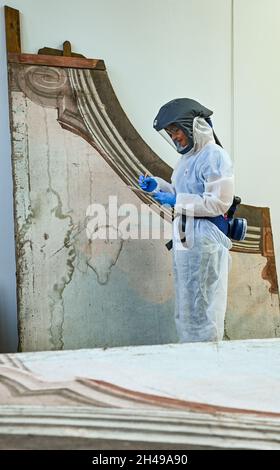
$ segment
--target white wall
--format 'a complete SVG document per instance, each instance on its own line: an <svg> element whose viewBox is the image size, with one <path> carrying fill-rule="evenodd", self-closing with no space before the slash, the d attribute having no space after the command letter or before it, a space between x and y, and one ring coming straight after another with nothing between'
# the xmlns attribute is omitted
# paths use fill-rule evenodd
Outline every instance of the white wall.
<svg viewBox="0 0 280 470"><path fill-rule="evenodd" d="M230 44L231 0L159 0L83 0L79 2L75 0L48 0L46 10L46 2L42 0L18 0L9 2L10 7L18 8L21 12L22 52L36 53L43 46L62 48L63 41L67 39L71 41L73 51L79 52L88 57L100 58L104 59L114 88L122 106L137 129L154 149L162 154L170 163L175 162L177 157L154 131L152 127L153 120L161 104L175 97L185 96L200 100L211 109L215 110L215 123L222 140L227 148L230 144Z"/></svg>
<svg viewBox="0 0 280 470"><path fill-rule="evenodd" d="M279 166L277 155L277 116L279 105L279 61L275 44L279 43L280 27L280 0L184 0L83 0L79 2L66 0L48 0L47 4L42 0L9 1L10 6L21 10L22 51L36 53L39 48L46 46L61 48L64 40L70 40L74 51L82 53L88 57L104 59L115 91L128 117L143 137L160 156L173 166L177 158L152 128L153 118L162 104L175 97L190 97L198 100L215 111L214 124L218 135L226 148L235 160L236 168L237 191L245 203L271 206L275 239L278 257L280 253L280 216L277 210L277 183ZM1 79L1 149L1 200L5 225L1 232L1 319L0 346L3 350L14 349L16 341L15 334L15 296L12 213L12 202L6 88L6 81ZM5 73L3 53L5 49L1 40L1 74ZM234 40L232 44L232 3L234 7ZM231 67L233 43L234 47L234 78ZM232 113L234 109L234 134L232 132ZM234 94L232 94L232 77L234 81ZM0 6L7 2L0 1Z"/></svg>
<svg viewBox="0 0 280 470"><path fill-rule="evenodd" d="M237 191L247 203L262 206L268 206L271 210L272 225L278 272L280 267L280 220L279 197L280 153L279 143L280 105L280 55L279 51L280 39L280 0L234 0L234 21L235 25L234 44L234 98L235 158Z"/></svg>

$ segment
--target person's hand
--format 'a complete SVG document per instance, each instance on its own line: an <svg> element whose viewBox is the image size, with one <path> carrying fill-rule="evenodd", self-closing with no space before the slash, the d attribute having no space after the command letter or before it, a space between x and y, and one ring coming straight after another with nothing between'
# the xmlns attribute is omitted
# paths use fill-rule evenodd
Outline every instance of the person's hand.
<svg viewBox="0 0 280 470"><path fill-rule="evenodd" d="M172 207L174 207L176 202L176 195L172 193L159 191L159 192L154 195L153 194L154 199L162 205L165 204L165 205L169 205Z"/></svg>
<svg viewBox="0 0 280 470"><path fill-rule="evenodd" d="M155 190L157 186L157 181L152 177L145 177L144 175L140 175L139 178L138 183L141 188L142 189L147 192L151 192Z"/></svg>

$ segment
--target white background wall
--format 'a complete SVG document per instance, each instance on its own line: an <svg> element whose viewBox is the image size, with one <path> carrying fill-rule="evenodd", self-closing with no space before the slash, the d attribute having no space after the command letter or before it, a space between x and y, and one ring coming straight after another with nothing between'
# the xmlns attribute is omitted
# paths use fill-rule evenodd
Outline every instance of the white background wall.
<svg viewBox="0 0 280 470"><path fill-rule="evenodd" d="M247 203L270 208L271 214L275 248L277 257L278 273L280 268L280 216L279 203L280 149L279 145L280 103L280 56L279 52L280 40L280 0L234 0L234 21L235 25L234 46L234 149L237 191Z"/></svg>
<svg viewBox="0 0 280 470"><path fill-rule="evenodd" d="M173 166L177 156L152 128L152 122L160 106L174 97L190 97L198 100L214 111L214 126L219 137L236 162L237 192L246 203L271 206L277 254L280 253L280 238L277 232L280 226L280 217L277 210L277 179L280 167L277 157L277 116L279 104L279 94L278 87L280 70L277 44L280 38L280 0L171 0L50 0L46 3L42 0L9 1L8 5L21 11L22 52L36 53L43 46L61 48L65 39L71 40L73 50L88 57L104 59L114 88L120 102L132 123L147 142L163 159ZM3 17L1 8L1 72L0 91L1 113L0 130L1 140L0 183L2 212L0 238L0 351L16 350L16 331L15 270L12 213L12 189L9 136ZM1 7L7 2L0 1Z"/></svg>

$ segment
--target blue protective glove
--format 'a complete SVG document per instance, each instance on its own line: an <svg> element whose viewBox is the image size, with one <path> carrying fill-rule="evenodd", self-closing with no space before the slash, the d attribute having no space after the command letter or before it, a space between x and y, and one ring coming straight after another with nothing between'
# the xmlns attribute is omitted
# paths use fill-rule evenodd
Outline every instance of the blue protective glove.
<svg viewBox="0 0 280 470"><path fill-rule="evenodd" d="M150 192L154 191L157 186L157 181L152 177L145 177L144 175L140 175L139 178L138 183L142 190L143 189L145 191Z"/></svg>
<svg viewBox="0 0 280 470"><path fill-rule="evenodd" d="M153 195L154 199L162 205L164 204L169 205L172 207L174 207L176 202L176 195L172 193L160 191Z"/></svg>

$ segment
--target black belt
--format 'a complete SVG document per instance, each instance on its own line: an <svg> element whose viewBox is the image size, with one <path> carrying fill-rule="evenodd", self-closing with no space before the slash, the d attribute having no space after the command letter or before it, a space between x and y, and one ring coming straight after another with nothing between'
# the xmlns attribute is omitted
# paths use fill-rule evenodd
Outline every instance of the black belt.
<svg viewBox="0 0 280 470"><path fill-rule="evenodd" d="M228 235L228 229L229 225L228 220L223 217L225 216L219 215L221 216L213 217L194 217L194 219L205 219L211 221L215 225L226 235ZM186 215L182 213L182 231L185 232L186 222ZM171 240L166 243L166 248L170 251L173 247L173 240ZM184 236L181 240L182 244L186 241L186 237Z"/></svg>

